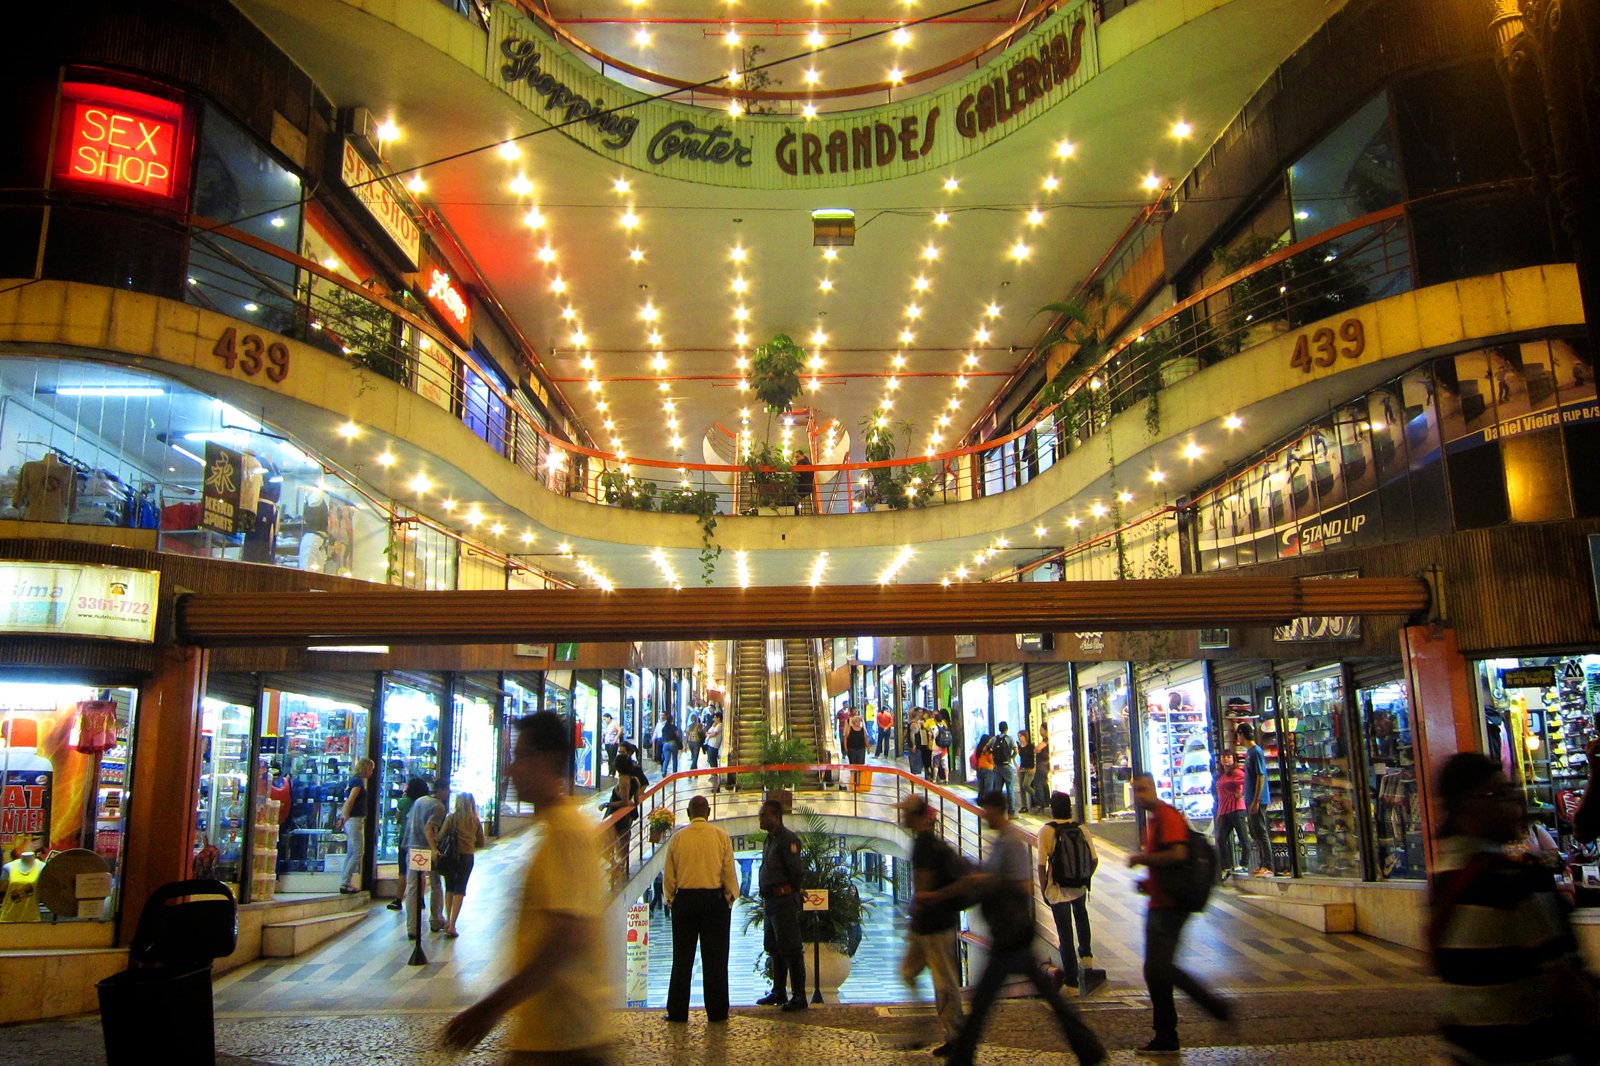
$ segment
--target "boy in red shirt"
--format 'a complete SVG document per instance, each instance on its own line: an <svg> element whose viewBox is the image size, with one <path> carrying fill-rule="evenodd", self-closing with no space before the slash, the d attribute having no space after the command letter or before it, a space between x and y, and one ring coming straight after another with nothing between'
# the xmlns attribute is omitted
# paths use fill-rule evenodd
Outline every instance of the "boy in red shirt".
<svg viewBox="0 0 1600 1066"><path fill-rule="evenodd" d="M1179 1053L1174 988L1180 988L1213 1017L1225 1022L1231 1020L1232 1012L1228 1003L1201 985L1193 976L1175 965L1174 960L1181 933L1191 913L1175 904L1162 888L1154 872L1160 868L1185 863L1189 857L1187 822L1179 811L1159 799L1153 777L1144 773L1133 780L1134 801L1146 816L1142 851L1129 856L1128 866L1148 866L1153 874L1139 883L1139 890L1150 897L1146 925L1146 948L1144 974L1153 1006L1155 1038L1137 1052L1144 1055L1175 1056Z"/></svg>

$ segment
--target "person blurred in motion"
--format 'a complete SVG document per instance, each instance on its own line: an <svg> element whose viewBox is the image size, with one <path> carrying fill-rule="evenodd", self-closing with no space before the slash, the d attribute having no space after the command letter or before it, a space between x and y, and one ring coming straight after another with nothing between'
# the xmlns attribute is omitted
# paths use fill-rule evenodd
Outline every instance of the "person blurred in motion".
<svg viewBox="0 0 1600 1066"><path fill-rule="evenodd" d="M1150 898L1147 912L1144 975L1152 1003L1155 1037L1138 1052L1150 1056L1177 1056L1180 1052L1174 990L1181 989L1216 1020L1231 1021L1232 1008L1174 962L1182 932L1191 912L1179 905L1163 888L1156 870L1189 862L1188 824L1179 810L1160 800L1153 776L1142 773L1133 779L1134 802L1147 815L1141 851L1128 856L1128 866L1148 866L1153 875L1139 883L1139 890Z"/></svg>
<svg viewBox="0 0 1600 1066"><path fill-rule="evenodd" d="M954 1066L972 1066L988 1014L1005 980L1014 975L1026 976L1053 1011L1065 1039L1081 1064L1093 1066L1110 1062L1103 1043L1064 998L1034 959L1032 948L1035 935L1033 912L1034 872L1027 839L1008 815L1006 795L992 790L980 796L979 805L985 822L995 835L982 871L970 874L944 888L913 897L922 909L968 897L980 897L991 940L989 960L974 992L966 1020L944 1057Z"/></svg>
<svg viewBox="0 0 1600 1066"><path fill-rule="evenodd" d="M552 712L541 712L518 720L516 741L509 772L520 798L532 801L543 834L524 877L521 906L514 929L510 931L511 975L480 1001L456 1015L445 1025L444 1044L455 1049L474 1049L508 1013L513 1021L503 1044L508 1064L561 1063L570 1066L602 1066L612 1060L611 999L602 917L607 898L594 824L567 794L567 780L572 751L571 734L563 718Z"/></svg>
<svg viewBox="0 0 1600 1066"><path fill-rule="evenodd" d="M936 1009L943 1031L944 1043L932 1053L942 1056L948 1054L963 1022L958 945L960 910L952 901L921 907L914 896L907 945L900 971L903 981L912 989L923 970L931 971ZM968 873L965 864L935 830L935 814L924 797L914 794L898 804L902 826L915 835L911 855L914 894L928 893L943 889Z"/></svg>
<svg viewBox="0 0 1600 1066"><path fill-rule="evenodd" d="M1600 1043L1600 996L1579 959L1566 903L1558 894L1550 866L1505 854L1504 846L1524 836L1527 813L1524 793L1507 780L1498 761L1477 753L1457 753L1448 759L1439 774L1436 795L1444 813L1431 883L1432 915L1427 933L1435 970L1446 985L1441 1012L1442 1033L1454 1062L1471 1066L1512 1063L1563 1066L1595 1062Z"/></svg>
<svg viewBox="0 0 1600 1066"><path fill-rule="evenodd" d="M701 958L704 1003L708 1022L726 1022L729 1008L729 984L728 965L732 906L739 894L739 882L731 840L726 832L710 822L710 803L703 795L695 795L687 803L688 826L674 833L669 843L662 884L672 923L672 965L665 1020L676 1023L688 1022L690 986L697 947Z"/></svg>
<svg viewBox="0 0 1600 1066"><path fill-rule="evenodd" d="M454 939L458 936L456 925L464 900L467 885L475 863L475 853L486 845L486 838L473 793L462 791L456 795L452 812L445 820L439 834L442 839L454 833L458 859L443 875L446 897L444 936Z"/></svg>

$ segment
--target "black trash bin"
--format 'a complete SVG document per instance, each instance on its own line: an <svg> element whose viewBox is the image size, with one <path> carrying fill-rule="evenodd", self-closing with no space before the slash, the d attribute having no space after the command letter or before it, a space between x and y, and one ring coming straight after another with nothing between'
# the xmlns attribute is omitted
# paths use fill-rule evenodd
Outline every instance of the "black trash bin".
<svg viewBox="0 0 1600 1066"><path fill-rule="evenodd" d="M232 953L237 943L237 907L230 888L220 881L202 879L168 883L153 893L142 910L130 952L130 969L97 983L107 1066L142 1066L156 1047L164 1061L186 1064L213 1064L215 1060L212 979L212 960Z"/></svg>

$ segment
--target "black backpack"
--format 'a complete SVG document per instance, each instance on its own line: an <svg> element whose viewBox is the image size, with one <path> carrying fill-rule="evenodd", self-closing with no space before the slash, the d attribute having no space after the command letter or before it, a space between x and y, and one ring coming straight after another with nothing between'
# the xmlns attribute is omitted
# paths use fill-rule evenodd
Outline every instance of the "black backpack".
<svg viewBox="0 0 1600 1066"><path fill-rule="evenodd" d="M1054 847L1050 859L1050 874L1054 883L1061 888L1088 888L1098 865L1098 858L1091 849L1082 826L1070 823L1051 823L1055 831Z"/></svg>
<svg viewBox="0 0 1600 1066"><path fill-rule="evenodd" d="M950 728L946 725L941 724L937 728L934 735L934 744L941 749L948 749L951 745L953 738Z"/></svg>
<svg viewBox="0 0 1600 1066"><path fill-rule="evenodd" d="M1188 858L1182 863L1154 868L1152 872L1162 889L1178 908L1191 913L1200 912L1206 905L1218 874L1218 858L1214 846L1207 836L1189 826L1186 841Z"/></svg>
<svg viewBox="0 0 1600 1066"><path fill-rule="evenodd" d="M1015 754L1015 746L1007 734L1000 734L991 742L990 751L997 767L1011 764Z"/></svg>

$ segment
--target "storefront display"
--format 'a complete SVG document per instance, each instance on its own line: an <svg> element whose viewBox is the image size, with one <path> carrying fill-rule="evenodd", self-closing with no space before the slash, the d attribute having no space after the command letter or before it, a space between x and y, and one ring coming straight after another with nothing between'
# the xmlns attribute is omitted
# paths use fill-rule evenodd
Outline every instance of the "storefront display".
<svg viewBox="0 0 1600 1066"><path fill-rule="evenodd" d="M1215 690L1222 714L1221 732L1223 744L1237 756L1242 767L1249 744L1239 742L1236 731L1240 725L1250 725L1265 756L1267 797L1264 810L1270 857L1254 855L1254 862L1284 875L1292 875L1294 868L1287 811L1287 791L1283 774L1282 734L1277 713L1278 699L1269 666L1264 663L1220 663L1213 666Z"/></svg>
<svg viewBox="0 0 1600 1066"><path fill-rule="evenodd" d="M137 693L131 688L98 689L75 685L0 683L0 864L18 863L11 872L34 876L56 853L73 849L92 850L104 860L116 886L120 882L125 826L126 800ZM46 907L43 920L109 917L115 911L97 900L81 900L77 914L51 914ZM7 920L32 920L35 904L28 904ZM33 853L33 861L22 861L25 853Z"/></svg>
<svg viewBox="0 0 1600 1066"><path fill-rule="evenodd" d="M1103 663L1079 671L1078 691L1087 724L1089 795L1085 813L1089 821L1130 820L1134 818L1131 783L1134 773L1133 734L1130 719L1130 692L1127 665L1123 663Z"/></svg>
<svg viewBox="0 0 1600 1066"><path fill-rule="evenodd" d="M1154 776L1158 797L1176 807L1191 819L1209 820L1215 811L1210 743L1210 719L1199 663L1182 665L1158 664L1159 668L1135 667L1141 677L1144 770Z"/></svg>
<svg viewBox="0 0 1600 1066"><path fill-rule="evenodd" d="M1377 876L1381 879L1421 879L1425 878L1423 836L1418 795L1417 771L1409 705L1405 684L1398 679L1364 685L1358 678L1357 700L1365 761L1369 809L1376 844Z"/></svg>
<svg viewBox="0 0 1600 1066"><path fill-rule="evenodd" d="M1529 820L1547 828L1563 853L1594 864L1594 848L1578 844L1572 836L1571 818L1582 799L1588 775L1584 751L1587 740L1595 736L1600 713L1600 653L1485 660L1477 664L1479 697L1485 735L1485 752L1502 763L1510 779L1525 791Z"/></svg>
<svg viewBox="0 0 1600 1066"><path fill-rule="evenodd" d="M257 772L267 783L266 801L289 802L288 816L279 811L280 839L287 830L276 889L280 893L317 893L335 891L345 859L345 838L337 823L356 761L367 756L370 710L357 704L268 687L264 695L265 711ZM253 815L266 818L264 804L253 810Z"/></svg>
<svg viewBox="0 0 1600 1066"><path fill-rule="evenodd" d="M1335 665L1281 679L1282 722L1287 750L1285 761L1290 771L1290 798L1294 815L1300 872L1304 875L1358 878L1363 874L1344 682L1340 666Z"/></svg>
<svg viewBox="0 0 1600 1066"><path fill-rule="evenodd" d="M1076 710L1070 688L1062 688L1034 700L1040 709L1037 718L1042 725L1045 737L1048 741L1048 763L1038 770L1047 775L1047 792L1063 792L1074 798L1075 813L1081 805L1076 774Z"/></svg>
<svg viewBox="0 0 1600 1066"><path fill-rule="evenodd" d="M960 698L964 736L963 760L959 767L952 764L952 780L964 780L970 783L977 783L977 772L971 765L970 756L981 739L992 732L990 712L990 690L987 670L980 666L961 666L960 670L961 680Z"/></svg>
<svg viewBox="0 0 1600 1066"><path fill-rule="evenodd" d="M383 815L378 833L376 858L379 863L398 861L398 845L402 828L396 815L399 802L410 779L419 778L431 784L439 778L442 679L423 676L409 678L415 685L386 678L383 686L381 755L379 767Z"/></svg>
<svg viewBox="0 0 1600 1066"><path fill-rule="evenodd" d="M484 677L461 676L456 679L451 731L449 782L453 793L469 793L473 795L480 816L486 825L493 825L497 809L497 797L495 789L499 712L502 695L498 689L496 674Z"/></svg>
<svg viewBox="0 0 1600 1066"><path fill-rule="evenodd" d="M571 722L574 733L574 786L591 790L597 787L598 764L596 742L600 711L599 693L592 678L579 674L572 688Z"/></svg>
<svg viewBox="0 0 1600 1066"><path fill-rule="evenodd" d="M255 717L253 708L208 697L202 701L202 732L201 765L195 830L198 850L196 869L208 871L207 875L231 884L237 896L243 872L251 746Z"/></svg>
<svg viewBox="0 0 1600 1066"><path fill-rule="evenodd" d="M1028 730L1028 720L1024 703L1025 687L1021 665L1009 665L1005 667L997 666L992 669L993 719L997 732L1001 724L1006 724L1010 734L1014 739L1019 733Z"/></svg>

